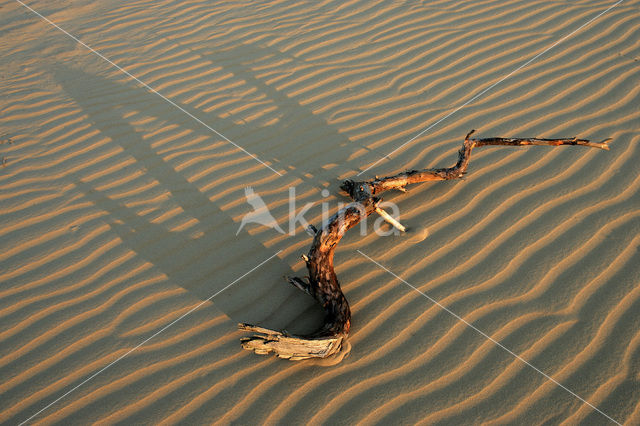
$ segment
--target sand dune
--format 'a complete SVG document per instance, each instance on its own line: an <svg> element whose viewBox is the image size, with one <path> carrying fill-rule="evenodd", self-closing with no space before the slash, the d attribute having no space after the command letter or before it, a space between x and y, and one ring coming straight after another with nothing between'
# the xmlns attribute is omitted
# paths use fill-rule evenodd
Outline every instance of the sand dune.
<svg viewBox="0 0 640 426"><path fill-rule="evenodd" d="M626 0L513 74L516 69L615 3L611 2L477 1L391 2L212 2L208 1L28 2L33 8L230 140L231 144L14 1L1 2L0 135L0 279L0 423L133 423L262 423L603 424L640 422L640 236L640 25L640 2ZM299 258L312 240L299 225L294 236L252 223L235 235L249 207L244 188L252 186L285 232L289 230L289 188L295 187L297 208L313 203L305 219L320 224L323 201L334 211L345 200L338 190L339 179L389 174L409 168L450 166L466 133L475 127L481 136L614 138L609 152L572 147L484 148L474 152L467 180L415 186L408 194L387 194L411 232L387 237L351 230L336 254L337 272L353 311L350 353L341 361L288 362L241 351L236 322L252 322L297 333L313 331L323 316L311 299L285 284L282 275L305 274ZM356 252L357 248L513 352L509 353ZM278 252L275 257L212 299L208 298ZM240 146L280 173L281 177L234 145Z"/></svg>

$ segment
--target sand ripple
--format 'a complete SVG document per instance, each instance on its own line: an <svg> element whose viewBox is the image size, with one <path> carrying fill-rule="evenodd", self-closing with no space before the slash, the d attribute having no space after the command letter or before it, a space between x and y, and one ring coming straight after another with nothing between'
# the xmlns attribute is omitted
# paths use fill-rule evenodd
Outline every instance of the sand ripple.
<svg viewBox="0 0 640 426"><path fill-rule="evenodd" d="M363 251L621 423L640 423L640 261L640 145L639 2L624 2L414 141L405 142L606 8L612 2L440 1L253 2L166 1L102 2L87 0L70 4L35 2L30 5L283 174L278 176L15 3L2 3L0 156L6 159L0 178L0 423L17 424L52 402L278 250L282 254L32 419L44 423L357 423L604 423L606 418L356 253ZM311 300L284 284L281 275L303 272L299 258L311 241L299 226L293 237L251 223L235 236L246 212L245 188L249 186L264 199L278 223L288 231L289 187L296 187L296 207L314 203L305 219L317 224L322 218L321 200L337 207L339 179L351 177L395 151L363 176L383 175L407 168L449 166L466 131L477 127L481 136L578 136L595 140L613 137L611 152L572 148L488 148L475 151L466 181L419 186L384 198L399 205L409 235L384 237L350 232L337 253L337 271L354 312L350 354L340 363L284 362L241 351L234 323L245 320L300 333L314 329L322 316Z"/></svg>

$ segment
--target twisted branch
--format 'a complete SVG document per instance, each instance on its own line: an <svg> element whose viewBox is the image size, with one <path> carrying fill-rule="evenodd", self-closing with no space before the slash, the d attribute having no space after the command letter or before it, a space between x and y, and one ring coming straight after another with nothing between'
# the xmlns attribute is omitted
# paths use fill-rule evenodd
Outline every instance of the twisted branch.
<svg viewBox="0 0 640 426"><path fill-rule="evenodd" d="M516 146L543 145L553 146L574 145L598 148L608 150L609 139L596 143L581 139L494 138L478 139L470 139L474 129L466 135L457 163L453 167L436 169L409 170L396 175L367 181L344 180L340 187L354 200L335 214L322 229L316 231L309 255L303 256L310 276L304 278L294 277L287 278L291 284L315 298L326 311L323 326L316 332L310 335L300 336L291 335L283 331L276 331L248 324L239 324L240 330L258 333L242 339L242 346L259 354L275 353L278 357L296 360L311 358L324 358L338 353L349 332L351 314L349 305L340 287L333 265L334 252L338 243L346 231L358 224L362 219L379 210L378 204L382 200L377 196L387 190L404 190L407 185L422 182L448 180L462 177L466 173L472 148L493 145Z"/></svg>

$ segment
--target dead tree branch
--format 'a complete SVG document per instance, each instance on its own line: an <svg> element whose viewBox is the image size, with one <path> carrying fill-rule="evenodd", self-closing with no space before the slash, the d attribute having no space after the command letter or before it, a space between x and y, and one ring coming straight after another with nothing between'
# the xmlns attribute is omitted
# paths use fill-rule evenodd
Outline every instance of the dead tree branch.
<svg viewBox="0 0 640 426"><path fill-rule="evenodd" d="M334 252L338 243L346 231L358 224L362 219L379 210L380 194L388 190L404 190L407 185L422 182L448 180L462 177L466 172L473 148L492 145L515 146L544 145L552 146L575 145L598 148L608 150L609 139L597 143L575 138L568 139L502 138L470 139L474 131L468 133L460 150L457 163L451 168L409 170L392 176L366 181L345 180L340 186L354 201L336 213L322 229L316 231L309 255L303 256L310 276L304 278L288 277L288 281L296 287L315 298L325 310L324 324L318 331L310 335L302 336L291 335L284 331L275 331L248 324L239 324L240 330L258 333L241 340L243 347L259 354L275 353L278 357L296 360L311 358L325 358L339 352L349 332L351 315L349 305L340 287L333 265ZM398 223L393 226L403 226Z"/></svg>

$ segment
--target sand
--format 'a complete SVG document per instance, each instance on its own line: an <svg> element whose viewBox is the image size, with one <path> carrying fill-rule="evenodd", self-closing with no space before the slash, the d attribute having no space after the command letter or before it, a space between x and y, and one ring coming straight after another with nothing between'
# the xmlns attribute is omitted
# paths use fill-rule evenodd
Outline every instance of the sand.
<svg viewBox="0 0 640 426"><path fill-rule="evenodd" d="M611 6L614 1L256 2L164 1L29 1L30 6L184 109L174 107L15 1L0 2L0 156L6 160L0 174L0 423L203 424L347 424L612 423L640 424L640 1L623 1L583 29L578 28ZM465 134L474 127L479 136L613 138L610 152L578 147L485 148L475 151L465 181L423 184L384 198L398 204L407 235L383 236L350 231L336 254L337 273L353 311L350 351L340 362L291 362L242 351L237 321L297 332L311 332L323 319L312 299L285 283L282 275L304 273L301 257L312 241L299 224L292 235L250 222L235 236L244 215L252 211L245 198L245 187L259 194L282 229L289 231L289 188L295 187L297 208L314 203L304 218L318 225L324 202L332 212L345 199L338 189L340 179L390 174L409 168L451 166ZM364 257L358 249L477 328L481 334ZM509 76L523 64L577 29L576 33ZM234 144L257 156L276 174ZM465 107L450 113L497 82Z"/></svg>

